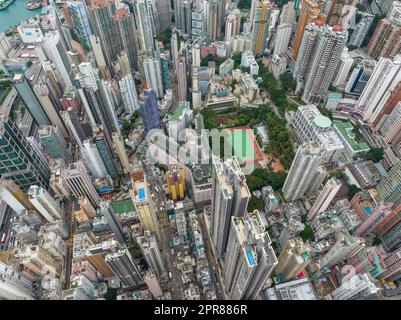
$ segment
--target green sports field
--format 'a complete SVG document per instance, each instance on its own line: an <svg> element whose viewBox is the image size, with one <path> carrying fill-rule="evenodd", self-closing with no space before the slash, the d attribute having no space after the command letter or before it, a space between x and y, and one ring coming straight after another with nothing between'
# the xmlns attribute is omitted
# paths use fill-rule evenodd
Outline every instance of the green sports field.
<svg viewBox="0 0 401 320"><path fill-rule="evenodd" d="M231 131L230 142L233 148L234 154L237 158L240 164L245 164L254 163L264 159L261 151L252 132L248 126L241 126L243 127L230 128L229 130Z"/></svg>

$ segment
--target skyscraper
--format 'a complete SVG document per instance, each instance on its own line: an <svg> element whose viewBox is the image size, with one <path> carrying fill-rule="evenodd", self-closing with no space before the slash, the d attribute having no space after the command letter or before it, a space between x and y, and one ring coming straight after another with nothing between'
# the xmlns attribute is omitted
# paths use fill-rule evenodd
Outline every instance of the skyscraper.
<svg viewBox="0 0 401 320"><path fill-rule="evenodd" d="M149 4L149 0L137 0L133 3L134 5L134 12L137 29L138 33L139 45L140 50L144 52L148 56L152 56L154 49L154 43L153 38L156 34L153 34L152 25L152 20L153 12L150 11L151 7Z"/></svg>
<svg viewBox="0 0 401 320"><path fill-rule="evenodd" d="M68 156L67 145L58 127L54 126L41 126L38 131L40 143L43 145L46 152L51 158L56 159L61 158L66 161L68 160Z"/></svg>
<svg viewBox="0 0 401 320"><path fill-rule="evenodd" d="M144 236L137 237L136 240L139 245L143 255L145 258L147 264L152 272L159 278L162 276L165 271L165 267L163 261L156 239L156 237L146 230Z"/></svg>
<svg viewBox="0 0 401 320"><path fill-rule="evenodd" d="M111 205L110 201L101 201L99 205L100 205L100 212L105 218L111 230L114 234L115 235L118 242L122 244L125 243L125 238L123 230L114 210Z"/></svg>
<svg viewBox="0 0 401 320"><path fill-rule="evenodd" d="M124 141L122 136L117 133L113 132L112 137L114 149L119 158L121 164L123 168L124 173L126 174L130 172L130 164L129 159L126 152Z"/></svg>
<svg viewBox="0 0 401 320"><path fill-rule="evenodd" d="M388 116L384 122L383 126L380 130L381 135L383 136L386 143L395 145L400 143L401 141L401 101L396 104L393 110Z"/></svg>
<svg viewBox="0 0 401 320"><path fill-rule="evenodd" d="M144 92L140 96L140 110L142 117L144 125L145 131L147 132L153 129L160 129L161 124L160 121L160 115L158 105L157 97L155 91L147 84L144 89Z"/></svg>
<svg viewBox="0 0 401 320"><path fill-rule="evenodd" d="M213 41L220 40L221 34L221 30L224 23L225 7L225 0L207 0L208 8L208 12L207 17L208 15L207 33L209 41Z"/></svg>
<svg viewBox="0 0 401 320"><path fill-rule="evenodd" d="M229 13L226 19L225 32L225 41L230 43L233 36L240 34L241 18L241 11L238 9L234 9L233 11Z"/></svg>
<svg viewBox="0 0 401 320"><path fill-rule="evenodd" d="M267 224L265 219L256 211L247 214L243 217L230 217L230 228L227 249L223 271L224 277L224 285L229 299L242 300L252 300L256 298L277 263L277 258L271 246L271 241L267 231Z"/></svg>
<svg viewBox="0 0 401 320"><path fill-rule="evenodd" d="M192 13L192 0L174 0L175 22L176 28L182 33L186 35L191 35L192 33L192 23L191 19Z"/></svg>
<svg viewBox="0 0 401 320"><path fill-rule="evenodd" d="M302 4L296 29L293 47L293 51L292 58L294 61L297 60L298 55L301 44L303 37L304 31L306 27L309 23L315 22L319 17L320 13L320 9L319 4L317 0L302 0Z"/></svg>
<svg viewBox="0 0 401 320"><path fill-rule="evenodd" d="M23 191L27 191L31 185L36 184L46 189L49 187L50 170L47 164L33 151L31 146L27 140L23 135L17 124L12 120L11 105L2 104L4 105L0 108L0 145L2 146L0 154L0 174L3 180L9 179L14 181Z"/></svg>
<svg viewBox="0 0 401 320"><path fill-rule="evenodd" d="M108 253L105 258L107 264L123 285L123 287L135 287L143 283L144 281L128 250L125 248L113 253Z"/></svg>
<svg viewBox="0 0 401 320"><path fill-rule="evenodd" d="M89 38L92 33L89 16L88 12L88 8L84 2L78 1L68 1L64 4L67 9L74 27L78 32L81 42L85 49L90 49L91 47Z"/></svg>
<svg viewBox="0 0 401 320"><path fill-rule="evenodd" d="M338 288L331 293L333 300L350 300L358 298L366 297L376 293L378 289L374 283L372 282L370 277L366 274L358 274L351 276L344 281Z"/></svg>
<svg viewBox="0 0 401 320"><path fill-rule="evenodd" d="M157 0L159 1L155 1L159 17L160 25L160 30L163 31L167 28L171 26L171 1L169 0Z"/></svg>
<svg viewBox="0 0 401 320"><path fill-rule="evenodd" d="M88 139L84 141L83 142L83 147L82 151L87 162L90 170L94 177L99 178L105 178L108 174L107 170L104 163L102 159L99 151L96 145L92 140L93 139Z"/></svg>
<svg viewBox="0 0 401 320"><path fill-rule="evenodd" d="M324 150L316 141L310 141L298 147L296 154L284 184L283 189L283 193L287 201L291 201L303 197L311 181L321 162Z"/></svg>
<svg viewBox="0 0 401 320"><path fill-rule="evenodd" d="M132 189L130 193L132 200L140 221L144 229L158 235L158 227L156 213L154 204L151 196L150 195L148 184L145 174L142 167L136 167L131 174L132 180Z"/></svg>
<svg viewBox="0 0 401 320"><path fill-rule="evenodd" d="M146 58L144 61L144 65L145 77L147 84L149 84L156 93L158 98L162 98L163 96L163 91L162 74L161 69L160 60L156 58Z"/></svg>
<svg viewBox="0 0 401 320"><path fill-rule="evenodd" d="M280 274L284 276L286 280L292 279L298 276L304 270L311 260L309 250L300 237L288 239L286 243L278 258L278 262L275 271L278 276Z"/></svg>
<svg viewBox="0 0 401 320"><path fill-rule="evenodd" d="M120 91L124 108L125 112L126 112L131 115L135 111L139 109L139 104L138 95L136 89L135 83L133 78L132 75L125 75L119 82Z"/></svg>
<svg viewBox="0 0 401 320"><path fill-rule="evenodd" d="M336 195L339 189L341 188L342 184L339 180L334 177L333 177L327 181L323 189L318 196L308 214L308 219L309 221L313 220L314 216L317 214L326 210Z"/></svg>
<svg viewBox="0 0 401 320"><path fill-rule="evenodd" d="M177 33L173 33L171 39L171 58L173 66L173 70L176 71L177 69L178 51L178 44Z"/></svg>
<svg viewBox="0 0 401 320"><path fill-rule="evenodd" d="M387 203L393 203L393 207L396 207L401 204L401 161L399 161L389 170L388 175L381 180L377 187L378 195L378 199Z"/></svg>
<svg viewBox="0 0 401 320"><path fill-rule="evenodd" d="M274 50L273 55L277 55L284 54L287 52L290 39L292 31L292 24L286 23L277 26L276 36L275 37Z"/></svg>
<svg viewBox="0 0 401 320"><path fill-rule="evenodd" d="M366 13L359 13L363 15L362 16L361 20L358 22L353 31L350 38L349 44L355 46L359 48L361 47L366 36L367 35L374 18L374 16L370 14Z"/></svg>
<svg viewBox="0 0 401 320"><path fill-rule="evenodd" d="M117 22L114 18L114 13L116 9L116 4L115 0L102 0L98 1L90 1L89 10L91 17L93 23L95 28L96 34L100 39L104 55L108 68L111 69L112 63L117 60L117 56L122 50L121 42L119 37L118 30Z"/></svg>
<svg viewBox="0 0 401 320"><path fill-rule="evenodd" d="M211 238L216 250L218 257L222 258L226 251L231 221L231 217L243 217L246 211L249 200L251 196L242 171L235 156L223 162L217 157L212 155L213 180L212 189L212 213L210 227Z"/></svg>
<svg viewBox="0 0 401 320"><path fill-rule="evenodd" d="M166 177L167 187L170 195L173 201L182 200L184 199L185 191L185 173L184 169L174 168L166 173Z"/></svg>
<svg viewBox="0 0 401 320"><path fill-rule="evenodd" d="M49 222L53 222L63 218L63 214L62 210L60 206L51 196L46 190L36 185L32 185L28 191L29 200L38 212Z"/></svg>
<svg viewBox="0 0 401 320"><path fill-rule="evenodd" d="M255 11L252 22L252 36L251 34L252 50L254 55L258 55L263 54L266 47L267 40L268 34L271 9L270 0L259 0L255 7Z"/></svg>
<svg viewBox="0 0 401 320"><path fill-rule="evenodd" d="M377 120L382 114L382 110L393 89L396 87L401 80L401 54L393 60L386 58L380 58L376 66L357 103L357 107L364 110L364 115L363 120L373 123L377 122Z"/></svg>
<svg viewBox="0 0 401 320"><path fill-rule="evenodd" d="M327 92L347 41L347 31L343 31L340 26L330 27L319 21L313 24L309 24L306 28L295 66L294 75L298 80L299 84L304 84L304 92L302 98L306 103L318 103Z"/></svg>
<svg viewBox="0 0 401 320"><path fill-rule="evenodd" d="M67 56L65 47L63 43L62 37L58 31L46 32L44 39L43 37L40 42L36 43L35 51L42 65L50 60L54 69L53 69L57 79L61 84L63 88L72 86L71 78L72 74L72 70L71 65Z"/></svg>
<svg viewBox="0 0 401 320"><path fill-rule="evenodd" d="M183 101L187 101L187 74L186 61L185 57L180 57L177 62L177 72L178 92L178 96L179 102Z"/></svg>
<svg viewBox="0 0 401 320"><path fill-rule="evenodd" d="M100 198L95 188L92 183L91 179L85 166L81 159L78 162L70 164L68 168L63 171L65 181L75 196L86 196L91 202L94 207L99 207Z"/></svg>
<svg viewBox="0 0 401 320"><path fill-rule="evenodd" d="M375 30L373 35L370 40L366 52L372 57L377 60L381 57L386 58L394 58L396 55L401 53L401 44L399 40L401 36L401 19L393 19L385 18L380 20Z"/></svg>
<svg viewBox="0 0 401 320"><path fill-rule="evenodd" d="M51 125L50 121L40 102L35 94L31 85L28 79L24 75L20 74L16 74L13 79L14 86L18 93L30 113L32 117L38 125Z"/></svg>
<svg viewBox="0 0 401 320"><path fill-rule="evenodd" d="M33 291L32 282L24 277L23 275L12 267L0 261L0 299L9 300L33 300L32 295Z"/></svg>

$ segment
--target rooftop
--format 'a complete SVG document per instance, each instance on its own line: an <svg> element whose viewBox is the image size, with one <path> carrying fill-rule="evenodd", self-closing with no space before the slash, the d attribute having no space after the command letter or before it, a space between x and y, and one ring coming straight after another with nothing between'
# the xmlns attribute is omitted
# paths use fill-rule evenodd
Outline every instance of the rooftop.
<svg viewBox="0 0 401 320"><path fill-rule="evenodd" d="M328 117L321 115L317 115L313 120L315 124L321 128L326 128L330 127L332 123L330 119Z"/></svg>
<svg viewBox="0 0 401 320"><path fill-rule="evenodd" d="M333 123L334 127L337 131L343 138L351 149L355 152L362 152L369 151L370 149L368 145L364 142L359 142L356 140L356 136L354 132L353 133L354 128L352 124L348 121L344 122L335 120Z"/></svg>

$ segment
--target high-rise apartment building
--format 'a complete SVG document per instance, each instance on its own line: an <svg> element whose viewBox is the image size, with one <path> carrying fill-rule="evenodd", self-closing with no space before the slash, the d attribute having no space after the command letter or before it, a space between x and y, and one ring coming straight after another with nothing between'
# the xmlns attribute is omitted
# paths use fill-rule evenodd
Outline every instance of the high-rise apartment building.
<svg viewBox="0 0 401 320"><path fill-rule="evenodd" d="M131 114L135 111L139 109L139 102L134 79L133 79L132 75L125 75L119 82L119 86L122 100L125 112L129 114Z"/></svg>
<svg viewBox="0 0 401 320"><path fill-rule="evenodd" d="M376 123L381 116L386 102L390 96L393 89L395 89L398 84L401 80L401 54L393 60L386 58L380 58L374 69L372 74L361 95L356 106L364 111L364 115L363 120L367 121L370 123Z"/></svg>
<svg viewBox="0 0 401 320"><path fill-rule="evenodd" d="M160 60L156 58L146 58L144 61L144 65L145 77L146 81L156 93L158 98L162 98L164 90L163 89L162 76L161 69Z"/></svg>
<svg viewBox="0 0 401 320"><path fill-rule="evenodd" d="M283 193L287 201L291 201L303 197L311 181L321 162L324 151L323 147L317 141L311 141L299 146L289 172L283 187Z"/></svg>
<svg viewBox="0 0 401 320"><path fill-rule="evenodd" d="M28 110L32 117L38 125L51 125L50 121L45 111L44 110L42 105L35 94L32 86L27 78L22 74L16 74L13 79L14 86L18 93Z"/></svg>
<svg viewBox="0 0 401 320"><path fill-rule="evenodd" d="M271 11L271 6L270 1L266 0L261 0L256 4L253 19L251 22L252 24L252 33L251 38L252 46L252 50L255 55L259 55L263 54L266 47L267 40L269 28L269 24Z"/></svg>
<svg viewBox="0 0 401 320"><path fill-rule="evenodd" d="M67 10L71 18L72 26L78 31L78 35L81 41L81 44L86 48L90 49L91 47L89 38L92 33L90 21L89 16L88 8L84 2L78 1L66 1L64 5L65 10Z"/></svg>
<svg viewBox="0 0 401 320"><path fill-rule="evenodd" d="M347 41L348 33L339 26L330 27L323 24L320 20L314 23L307 25L304 34L299 51L294 72L294 76L298 81L298 86L304 87L302 99L308 103L318 103L322 99L327 92Z"/></svg>
<svg viewBox="0 0 401 320"><path fill-rule="evenodd" d="M362 16L360 21L356 24L355 28L352 33L349 42L349 44L355 46L359 48L361 47L366 36L367 35L374 18L374 16L370 14L362 12L363 13L360 13Z"/></svg>
<svg viewBox="0 0 401 320"><path fill-rule="evenodd" d="M212 154L212 168L213 174L212 195L212 214L210 228L211 238L216 250L218 256L223 257L226 251L231 221L231 217L243 217L246 211L249 200L251 196L245 180L245 177L235 156L223 162L217 157Z"/></svg>
<svg viewBox="0 0 401 320"><path fill-rule="evenodd" d="M140 50L145 53L146 56L152 56L154 49L154 42L153 37L155 36L154 31L152 27L153 15L152 9L153 7L149 0L137 0L133 3L134 5L134 12L136 24L138 28L137 31L138 32L139 46Z"/></svg>
<svg viewBox="0 0 401 320"><path fill-rule="evenodd" d="M192 13L192 0L174 0L175 21L175 25L178 30L183 34L187 35L191 35L192 33L192 23L191 19Z"/></svg>
<svg viewBox="0 0 401 320"><path fill-rule="evenodd" d="M292 238L287 241L285 245L278 258L278 263L275 269L276 274L280 274L284 276L288 280L292 279L298 276L306 267L311 261L310 256L309 250L301 238Z"/></svg>
<svg viewBox="0 0 401 320"><path fill-rule="evenodd" d="M243 217L233 215L230 219L230 227L228 243L223 272L224 276L224 285L229 299L242 300L254 300L266 282L277 263L277 258L271 245L271 240L267 231L267 222L256 209L254 212L248 213Z"/></svg>
<svg viewBox="0 0 401 320"><path fill-rule="evenodd" d="M146 85L143 92L140 96L140 110L142 117L144 125L145 131L147 132L153 129L160 129L161 125L160 115L158 106L158 102L156 94L154 90L148 85Z"/></svg>
<svg viewBox="0 0 401 320"><path fill-rule="evenodd" d="M125 236L121 225L115 212L111 205L110 201L101 201L99 205L100 205L100 212L105 218L111 230L114 234L115 235L118 242L122 244L125 243Z"/></svg>
<svg viewBox="0 0 401 320"><path fill-rule="evenodd" d="M50 171L48 166L32 149L32 147L22 133L17 124L13 121L11 111L11 105L4 104L0 110L0 144L2 148L0 153L1 157L0 164L0 174L3 180L9 179L14 181L23 191L27 191L31 185L36 184L46 189L47 189L49 185Z"/></svg>
<svg viewBox="0 0 401 320"><path fill-rule="evenodd" d="M56 220L63 219L63 214L62 210L60 206L52 197L46 190L36 185L32 185L28 191L29 200L38 212L49 222L53 222Z"/></svg>
<svg viewBox="0 0 401 320"><path fill-rule="evenodd" d="M124 287L135 287L143 283L144 281L128 250L129 249L124 248L114 253L108 253L105 258L106 263L121 282Z"/></svg>
<svg viewBox="0 0 401 320"><path fill-rule="evenodd" d="M361 297L366 297L376 293L378 289L375 284L371 280L367 273L363 274L357 274L352 276L348 278L342 283L340 287L339 287L331 293L333 300L352 300Z"/></svg>
<svg viewBox="0 0 401 320"><path fill-rule="evenodd" d="M377 186L378 196L378 200L381 200L387 203L393 203L393 207L396 207L401 204L401 161L398 161L389 171L386 177L385 176Z"/></svg>
<svg viewBox="0 0 401 320"><path fill-rule="evenodd" d="M185 193L185 173L184 169L176 168L172 168L172 170L168 171L166 174L166 179L168 191L173 201L182 200L184 199Z"/></svg>
<svg viewBox="0 0 401 320"><path fill-rule="evenodd" d="M308 24L314 22L319 19L320 13L320 9L318 1L314 0L302 0L302 4L297 24L296 29L293 47L292 59L295 61L297 60L303 37L304 32Z"/></svg>
<svg viewBox="0 0 401 320"><path fill-rule="evenodd" d="M395 58L396 55L401 53L401 44L399 40L401 36L401 18L399 22L395 19L383 18L385 19L380 20L368 44L366 52L372 57L377 60L382 57L383 58Z"/></svg>
<svg viewBox="0 0 401 320"><path fill-rule="evenodd" d="M308 220L313 220L316 214L323 212L326 210L336 195L340 188L341 188L342 184L339 180L334 177L333 177L327 181L323 189L318 196L308 214Z"/></svg>
<svg viewBox="0 0 401 320"><path fill-rule="evenodd" d="M150 195L148 184L143 168L139 167L137 168L133 168L134 172L131 172L132 182L132 189L130 192L132 200L140 221L144 229L150 231L154 234L158 234L158 224L157 220L156 213L153 201Z"/></svg>
<svg viewBox="0 0 401 320"><path fill-rule="evenodd" d="M0 299L9 300L33 300L32 295L33 291L32 282L27 279L16 270L12 267L0 261Z"/></svg>
<svg viewBox="0 0 401 320"><path fill-rule="evenodd" d="M229 13L226 19L225 28L225 41L227 42L231 42L231 39L236 35L240 34L241 18L240 13L241 15L241 11L238 9L234 9L233 11Z"/></svg>
<svg viewBox="0 0 401 320"><path fill-rule="evenodd" d="M149 231L145 231L144 236L138 237L137 236L136 240L139 245L146 262L152 272L159 278L162 276L165 271L165 267L163 261L163 259L158 246L155 236L150 233Z"/></svg>
<svg viewBox="0 0 401 320"><path fill-rule="evenodd" d="M208 0L204 2L208 8L207 17L207 35L209 41L215 41L220 39L222 32L222 28L224 24L225 10L225 4L226 0Z"/></svg>
<svg viewBox="0 0 401 320"><path fill-rule="evenodd" d="M86 168L82 160L77 161L79 162L71 163L63 172L65 181L75 196L86 196L90 201L95 208L99 207L100 198L93 184Z"/></svg>
<svg viewBox="0 0 401 320"><path fill-rule="evenodd" d="M332 267L340 262L344 259L348 259L353 257L360 252L363 248L363 241L361 238L352 236L339 231L336 235L335 233L336 242L322 258L321 257L320 263L321 267Z"/></svg>
<svg viewBox="0 0 401 320"><path fill-rule="evenodd" d="M284 23L277 26L277 28L275 38L274 48L273 55L278 55L287 53L288 47L292 32L292 24L288 23Z"/></svg>
<svg viewBox="0 0 401 320"><path fill-rule="evenodd" d="M179 101L187 101L187 75L186 58L184 57L180 57L177 61L177 67L178 97Z"/></svg>
<svg viewBox="0 0 401 320"><path fill-rule="evenodd" d="M291 123L297 135L302 143L305 143L309 141L317 141L324 149L322 161L322 164L328 164L336 161L344 149L344 146L340 139L333 128L331 120L327 117L323 116L315 105L306 105L299 107L292 122Z"/></svg>

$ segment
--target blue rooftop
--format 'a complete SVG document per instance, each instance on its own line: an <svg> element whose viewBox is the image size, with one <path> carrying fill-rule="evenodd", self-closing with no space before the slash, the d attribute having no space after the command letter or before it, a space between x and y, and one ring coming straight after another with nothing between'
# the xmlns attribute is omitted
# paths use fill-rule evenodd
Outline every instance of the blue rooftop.
<svg viewBox="0 0 401 320"><path fill-rule="evenodd" d="M139 196L139 200L141 201L145 201L146 199L145 189L144 188L140 188L138 191Z"/></svg>
<svg viewBox="0 0 401 320"><path fill-rule="evenodd" d="M365 210L366 215L370 216L371 215L373 210L372 209L371 207L364 207L364 212Z"/></svg>

